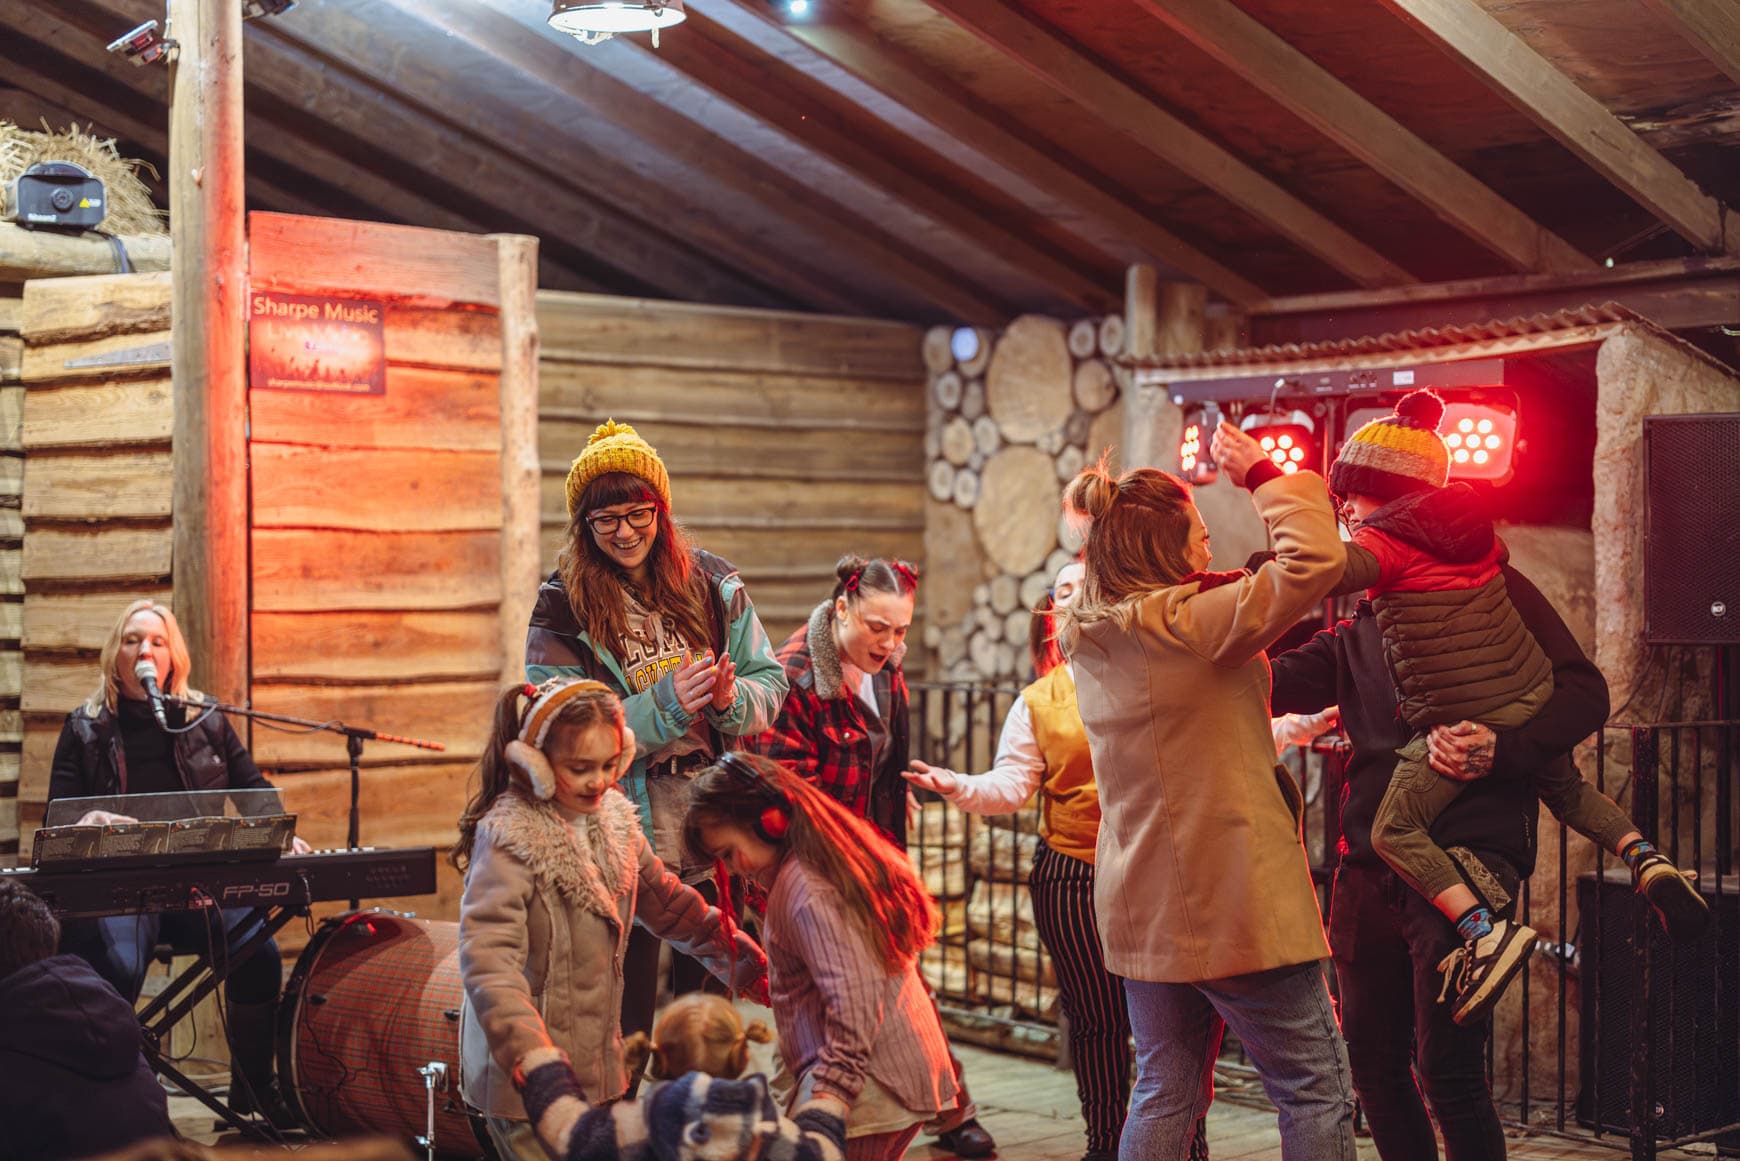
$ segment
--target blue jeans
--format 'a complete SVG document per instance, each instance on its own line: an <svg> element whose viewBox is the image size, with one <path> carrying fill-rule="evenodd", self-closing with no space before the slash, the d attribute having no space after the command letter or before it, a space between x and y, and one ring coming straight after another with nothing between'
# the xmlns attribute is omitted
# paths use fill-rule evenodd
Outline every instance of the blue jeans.
<svg viewBox="0 0 1740 1161"><path fill-rule="evenodd" d="M1196 1120L1207 1112L1212 1096L1212 1070L1225 1027L1230 1026L1243 1043L1271 1099L1278 1108L1283 1161L1355 1161L1352 1090L1347 1059L1319 962L1312 962L1188 985L1126 980L1127 1003L1137 1049L1138 1074L1120 1146L1119 1161L1182 1161L1188 1154Z"/></svg>

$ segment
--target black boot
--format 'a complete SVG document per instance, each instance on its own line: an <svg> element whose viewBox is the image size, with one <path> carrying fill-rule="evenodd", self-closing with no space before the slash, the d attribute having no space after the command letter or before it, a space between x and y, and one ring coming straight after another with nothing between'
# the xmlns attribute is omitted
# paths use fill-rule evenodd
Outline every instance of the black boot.
<svg viewBox="0 0 1740 1161"><path fill-rule="evenodd" d="M246 1004L227 1001L226 1013L232 1058L230 1086L230 1106L240 1115L256 1114L262 1116L277 1130L296 1130L302 1127L299 1119L287 1106L274 1075L276 1001Z"/></svg>

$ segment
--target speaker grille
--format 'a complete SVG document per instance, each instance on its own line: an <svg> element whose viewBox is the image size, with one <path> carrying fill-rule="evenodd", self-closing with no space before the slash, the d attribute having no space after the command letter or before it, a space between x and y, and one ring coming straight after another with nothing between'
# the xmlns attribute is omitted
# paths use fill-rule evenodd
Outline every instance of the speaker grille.
<svg viewBox="0 0 1740 1161"><path fill-rule="evenodd" d="M1740 644L1740 414L1648 417L1643 426L1646 486L1645 589L1645 638L1649 643Z"/></svg>

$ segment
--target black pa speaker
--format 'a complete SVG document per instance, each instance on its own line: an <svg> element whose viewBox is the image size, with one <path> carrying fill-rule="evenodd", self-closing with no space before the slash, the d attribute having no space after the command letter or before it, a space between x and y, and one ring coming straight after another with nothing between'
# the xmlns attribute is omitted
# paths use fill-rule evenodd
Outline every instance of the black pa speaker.
<svg viewBox="0 0 1740 1161"><path fill-rule="evenodd" d="M1646 417L1643 422L1646 511L1645 568L1645 640L1651 644L1740 645L1740 414L1702 414Z"/></svg>
<svg viewBox="0 0 1740 1161"><path fill-rule="evenodd" d="M1740 1123L1740 879L1726 875L1718 895L1711 875L1704 875L1698 886L1713 912L1712 920L1698 940L1677 944L1670 940L1646 902L1636 895L1628 869L1609 868L1600 883L1592 872L1579 875L1576 891L1579 910L1578 962L1583 981L1578 1035L1581 1075L1576 1117L1582 1124L1624 1134L1630 1130L1630 1075L1634 986L1641 967L1636 942L1639 913L1645 913L1653 962L1649 1031L1658 1135L1675 1139ZM1720 1156L1733 1156L1740 1147L1740 1129L1716 1136Z"/></svg>

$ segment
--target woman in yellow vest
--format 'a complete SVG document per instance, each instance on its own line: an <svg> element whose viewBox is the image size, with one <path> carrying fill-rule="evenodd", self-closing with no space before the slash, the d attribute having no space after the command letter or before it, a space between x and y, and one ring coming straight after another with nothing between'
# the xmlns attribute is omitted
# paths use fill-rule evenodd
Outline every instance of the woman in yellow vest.
<svg viewBox="0 0 1740 1161"><path fill-rule="evenodd" d="M1070 1053L1087 1132L1088 1150L1081 1161L1115 1161L1130 1096L1130 1029L1122 980L1105 967L1094 909L1094 863L1101 813L1088 743L1077 707L1073 673L1053 640L1052 612L1072 603L1083 579L1083 564L1074 561L1061 568L1032 622L1029 642L1037 680L1023 690L1005 721L992 771L970 777L914 760L906 777L915 785L936 792L966 811L983 815L1016 812L1037 790L1041 806L1040 840L1029 877L1035 924L1053 964L1068 1025ZM1273 721L1276 745L1303 744L1337 721L1335 707L1310 717L1291 715ZM1198 1122L1189 1161L1207 1161L1209 1156L1203 1121Z"/></svg>

